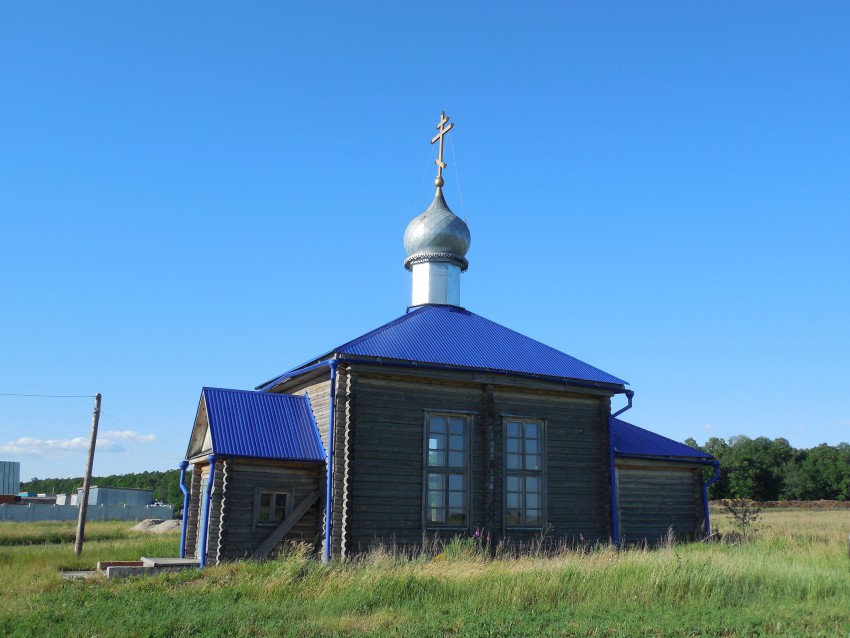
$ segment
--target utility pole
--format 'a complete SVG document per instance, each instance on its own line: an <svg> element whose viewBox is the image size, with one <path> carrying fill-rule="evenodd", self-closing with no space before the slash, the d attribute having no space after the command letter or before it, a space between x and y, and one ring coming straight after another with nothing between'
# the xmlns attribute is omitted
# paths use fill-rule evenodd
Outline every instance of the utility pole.
<svg viewBox="0 0 850 638"><path fill-rule="evenodd" d="M78 501L78 520L74 553L78 556L81 554L82 550L88 501L95 449L101 404L101 393L95 394L95 403L92 418L92 426L90 444L88 454L86 471L84 477L81 503Z"/></svg>

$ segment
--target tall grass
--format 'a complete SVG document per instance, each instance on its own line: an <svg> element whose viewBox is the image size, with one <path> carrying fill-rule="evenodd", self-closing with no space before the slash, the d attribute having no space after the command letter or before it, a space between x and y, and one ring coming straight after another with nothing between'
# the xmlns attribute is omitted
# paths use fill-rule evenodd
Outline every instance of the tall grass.
<svg viewBox="0 0 850 638"><path fill-rule="evenodd" d="M660 548L620 551L608 546L572 549L561 546L556 553L493 559L472 540L455 541L412 557L396 548L383 547L349 561L326 566L297 550L267 563L236 563L208 569L122 581L62 582L56 570L61 567L81 567L99 560L176 554L177 534L163 538L127 533L122 540L106 539L88 543L82 560L73 559L72 544L2 546L6 530L0 524L0 576L4 593L0 605L0 635L19 636L444 636L504 636L527 635L584 636L847 636L850 632L850 568L846 542L850 521L848 512L773 511L763 513L764 525L751 544L671 542Z"/></svg>

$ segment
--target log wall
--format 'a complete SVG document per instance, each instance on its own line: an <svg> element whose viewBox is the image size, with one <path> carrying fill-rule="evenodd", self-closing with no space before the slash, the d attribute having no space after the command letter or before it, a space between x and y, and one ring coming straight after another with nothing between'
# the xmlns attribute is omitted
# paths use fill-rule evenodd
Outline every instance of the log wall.
<svg viewBox="0 0 850 638"><path fill-rule="evenodd" d="M376 541L418 545L423 537L423 514L424 421L426 412L466 412L472 417L471 515L468 533L478 528L489 530L495 539L506 535L517 542L539 536L541 529L507 530L504 526L503 420L511 416L542 419L546 438L544 476L547 525L551 523L553 536L569 541L607 540L611 534L608 423L610 400L608 394L582 395L559 388L547 390L545 383L523 383L521 387L511 386L508 378L481 378L430 371L401 375L355 365L356 384L346 399L350 403L347 459L348 513L346 529L351 550L362 550Z"/></svg>
<svg viewBox="0 0 850 638"><path fill-rule="evenodd" d="M621 458L616 460L618 493L618 504L621 538L627 543L642 543L655 544L665 539L671 527L676 537L698 537L704 532L704 509L702 497L702 466L698 464L689 464Z"/></svg>
<svg viewBox="0 0 850 638"><path fill-rule="evenodd" d="M248 557L274 530L275 526L256 526L254 506L256 490L290 493L287 514L299 504L302 498L319 489L323 482L322 476L323 464L243 459L229 459L224 463L223 478L223 499L221 503L221 524L218 537L216 562L220 562ZM320 529L321 515L321 502L317 502L302 517L284 538L282 542L291 541L313 543Z"/></svg>

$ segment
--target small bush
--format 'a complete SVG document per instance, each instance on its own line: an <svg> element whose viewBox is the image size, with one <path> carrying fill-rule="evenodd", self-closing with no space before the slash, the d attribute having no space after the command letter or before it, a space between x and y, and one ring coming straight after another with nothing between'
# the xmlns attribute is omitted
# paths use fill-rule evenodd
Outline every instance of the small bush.
<svg viewBox="0 0 850 638"><path fill-rule="evenodd" d="M748 542L753 540L759 528L758 524L761 513L761 507L757 502L747 499L727 499L720 502L722 511L726 516L728 521L741 541Z"/></svg>

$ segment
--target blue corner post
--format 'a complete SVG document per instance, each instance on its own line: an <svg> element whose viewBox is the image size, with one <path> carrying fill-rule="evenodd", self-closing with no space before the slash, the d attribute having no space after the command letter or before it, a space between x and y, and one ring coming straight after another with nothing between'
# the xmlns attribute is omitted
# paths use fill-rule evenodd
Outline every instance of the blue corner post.
<svg viewBox="0 0 850 638"><path fill-rule="evenodd" d="M614 413L609 418L609 463L611 506L611 516L612 518L611 527L614 546L619 548L620 544L619 531L618 491L617 485L615 459L614 440L613 431L614 433L613 420L618 416L631 408L635 391L630 390L626 390L625 394L628 402L626 406Z"/></svg>
<svg viewBox="0 0 850 638"><path fill-rule="evenodd" d="M328 361L330 373L329 419L327 459L326 500L325 523L325 543L323 557L323 561L326 565L331 558L333 495L333 459L335 416L335 405L337 360L333 359Z"/></svg>
<svg viewBox="0 0 850 638"><path fill-rule="evenodd" d="M187 529L187 522L189 502L190 497L189 492L185 486L185 477L189 462L186 460L182 460L179 465L180 470L179 485L180 489L183 494L183 504L180 547L179 558L185 558L186 537Z"/></svg>
<svg viewBox="0 0 850 638"><path fill-rule="evenodd" d="M217 456L214 454L208 456L210 467L204 498L205 498L203 512L203 517L201 526L199 554L199 568L205 567L208 542L209 524L211 504L211 494L213 487L215 475L215 467Z"/></svg>

